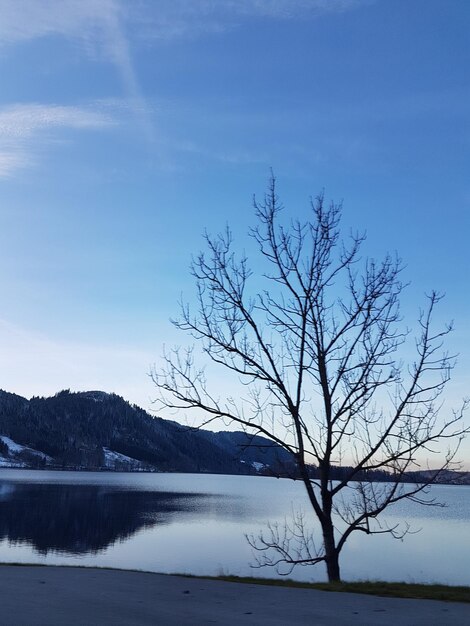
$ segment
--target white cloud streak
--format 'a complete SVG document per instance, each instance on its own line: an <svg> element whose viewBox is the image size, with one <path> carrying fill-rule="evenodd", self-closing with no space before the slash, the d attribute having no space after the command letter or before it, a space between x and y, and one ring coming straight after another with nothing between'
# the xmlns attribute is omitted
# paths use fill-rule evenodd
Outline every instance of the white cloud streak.
<svg viewBox="0 0 470 626"><path fill-rule="evenodd" d="M0 109L0 177L8 177L13 175L16 171L32 165L38 160L36 151L40 139L42 149L53 137L56 130L92 130L105 129L115 125L116 121L107 113L87 107L64 106L36 104L17 104Z"/></svg>
<svg viewBox="0 0 470 626"><path fill-rule="evenodd" d="M120 0L0 0L0 44L10 44L42 37L57 36L79 39L90 45L102 46L105 50L111 43L111 51L116 42L115 23L141 27L146 23L160 28L155 34L168 37L174 36L190 31L192 27L199 30L202 22L206 22L208 28L223 30L234 18L247 17L260 17L278 19L289 19L343 12L370 3L374 0L157 0L126 1ZM121 36L117 34L118 45Z"/></svg>
<svg viewBox="0 0 470 626"><path fill-rule="evenodd" d="M196 36L206 33L219 33L238 26L243 19L257 18L281 20L314 18L331 13L341 13L373 2L376 0L159 0L158 11L150 11L156 4L150 0L144 0L140 6L140 11L134 13L130 18L136 22L141 21L142 31L149 38L168 40L181 37Z"/></svg>
<svg viewBox="0 0 470 626"><path fill-rule="evenodd" d="M114 121L109 115L83 107L34 104L19 104L0 109L0 137L4 140L5 138L24 139L30 137L40 130L51 128L65 127L79 129L88 129L99 128L114 125Z"/></svg>
<svg viewBox="0 0 470 626"><path fill-rule="evenodd" d="M45 37L60 37L79 41L90 56L94 56L113 63L120 74L126 95L145 136L149 139L154 140L154 129L149 109L142 92L132 60L129 42L125 34L124 24L132 13L130 5L113 0L47 0L0 0L0 45L6 46Z"/></svg>
<svg viewBox="0 0 470 626"><path fill-rule="evenodd" d="M114 13L119 5L113 0L0 0L0 44L10 44L50 36L60 36L86 39L92 35L102 36L107 24L110 15Z"/></svg>
<svg viewBox="0 0 470 626"><path fill-rule="evenodd" d="M366 0L196 0L166 0L163 4L178 7L183 11L194 15L198 13L209 14L219 14L274 18L289 19L311 15L315 16L327 13L346 11L365 3Z"/></svg>
<svg viewBox="0 0 470 626"><path fill-rule="evenodd" d="M195 36L210 32L220 32L237 26L241 19L252 18L283 19L305 18L349 10L374 0L158 0L143 0L131 3L120 0L0 0L0 49L41 38L53 37L79 41L89 56L112 63L119 72L129 106L147 141L154 147L156 137L155 126L151 108L143 94L132 59L129 35L135 39L171 39L183 36ZM0 177L8 177L18 170L36 163L37 157L34 153L34 139L45 131L59 128L94 129L112 125L105 115L78 107L64 107L29 104L13 106L0 112Z"/></svg>
<svg viewBox="0 0 470 626"><path fill-rule="evenodd" d="M205 32L221 32L234 27L244 18L289 19L307 19L333 13L342 13L374 2L375 0L144 0L137 1L106 0L0 0L0 46L51 36L70 38L81 41L90 54L101 54L117 64L127 85L136 81L136 75L133 69L126 32L130 33L137 38L171 39L183 36L199 35ZM129 71L132 78L129 82Z"/></svg>

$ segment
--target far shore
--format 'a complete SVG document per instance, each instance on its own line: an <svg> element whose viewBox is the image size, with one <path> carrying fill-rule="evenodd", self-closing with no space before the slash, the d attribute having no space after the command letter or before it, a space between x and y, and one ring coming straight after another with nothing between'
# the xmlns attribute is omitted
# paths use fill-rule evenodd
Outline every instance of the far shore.
<svg viewBox="0 0 470 626"><path fill-rule="evenodd" d="M88 467L52 465L45 466L29 467L17 465L5 465L1 464L0 470L38 471L43 472L64 472L118 474L181 474L208 475L220 475L267 478L273 478L291 480L301 482L301 477L283 476L267 473L227 474L223 472L216 474L214 472L198 471L177 471L161 470L150 468L137 468L139 469L100 467L92 468ZM449 486L470 487L470 472L463 471L454 473L465 476L464 480L454 478L433 483L429 486ZM410 479L402 481L404 485L419 482ZM392 482L384 479L382 480L371 480L371 482Z"/></svg>

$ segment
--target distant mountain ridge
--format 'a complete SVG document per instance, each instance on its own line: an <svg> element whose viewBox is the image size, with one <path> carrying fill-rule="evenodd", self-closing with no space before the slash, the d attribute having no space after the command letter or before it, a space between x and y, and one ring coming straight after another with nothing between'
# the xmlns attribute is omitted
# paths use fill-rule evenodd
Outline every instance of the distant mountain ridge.
<svg viewBox="0 0 470 626"><path fill-rule="evenodd" d="M80 392L62 391L51 397L34 397L30 400L15 394L0 390L0 467L73 469L80 470L158 471L165 472L192 472L286 476L290 477L299 476L292 459L287 451L265 438L238 431L225 431L217 432L193 428L151 415L136 405L132 405L117 395L95 390ZM470 484L470 472L445 471L436 477L436 482L451 484ZM377 481L386 481L392 478L386 471L364 471L356 478ZM434 470L408 472L404 478L405 482L428 481ZM353 469L344 465L333 469L333 479L342 479ZM312 478L318 478L318 468L310 466L309 471Z"/></svg>
<svg viewBox="0 0 470 626"><path fill-rule="evenodd" d="M30 400L5 391L0 391L0 466L41 468L48 467L79 469L144 470L174 472L200 472L242 474L284 474L292 469L292 460L286 451L266 439L241 432L215 432L191 428L172 421L152 416L138 406L130 404L120 396L99 391L73 392L64 390L51 397L34 397Z"/></svg>

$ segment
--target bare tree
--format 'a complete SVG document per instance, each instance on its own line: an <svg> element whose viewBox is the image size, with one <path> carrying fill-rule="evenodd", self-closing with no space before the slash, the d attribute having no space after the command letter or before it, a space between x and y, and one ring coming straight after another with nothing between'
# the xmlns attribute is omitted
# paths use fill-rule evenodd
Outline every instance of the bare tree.
<svg viewBox="0 0 470 626"><path fill-rule="evenodd" d="M409 332L402 329L398 299L403 289L400 260L387 255L380 263L373 260L361 261L359 254L365 236L351 234L347 243L341 242L339 228L341 205L326 204L322 195L311 201L311 219L293 222L286 228L279 224L280 205L273 176L262 202L254 201L258 225L250 231L269 270L261 277L268 287L252 296L247 292L252 274L246 257L235 258L230 230L215 237L206 234L207 251L193 260L192 271L197 287L197 309L194 314L188 304L181 303L181 316L174 325L199 341L207 358L247 385L241 397L221 399L210 388L204 369L196 365L194 348L167 351L163 368L152 373L162 407L203 412L206 424L216 419L234 422L251 432L267 437L290 453L296 468L291 477L302 479L313 512L322 527L322 546L316 546L306 529L303 515L295 512L291 523L270 526L268 532L250 540L260 555L259 564L291 568L298 564L325 562L329 581L340 580L339 555L352 532L388 533L401 538L407 529L387 526L375 519L390 505L404 499L431 504L426 488L451 466L465 430L462 419L465 406L440 417L442 394L456 359L443 352L443 339L452 329L432 330L432 314L441 296L433 292L428 296L427 308L420 313L414 360L406 366L400 359L400 349L409 346ZM419 455L438 455L438 468L419 483L409 483L409 471L419 469ZM388 482L374 483L369 477L375 469L387 472ZM333 480L336 467L347 459L348 465L340 480ZM311 466L317 467L314 479Z"/></svg>

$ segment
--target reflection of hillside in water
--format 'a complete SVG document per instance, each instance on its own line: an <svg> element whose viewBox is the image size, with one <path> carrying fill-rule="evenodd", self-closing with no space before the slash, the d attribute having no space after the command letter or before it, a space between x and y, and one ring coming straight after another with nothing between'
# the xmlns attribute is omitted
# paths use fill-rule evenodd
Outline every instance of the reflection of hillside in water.
<svg viewBox="0 0 470 626"><path fill-rule="evenodd" d="M211 496L198 494L124 490L104 486L84 485L3 483L0 488L0 540L8 539L13 544L26 543L43 555L53 552L76 554L96 553L119 541L123 541L141 529L169 523L176 514L180 515L210 505Z"/></svg>

